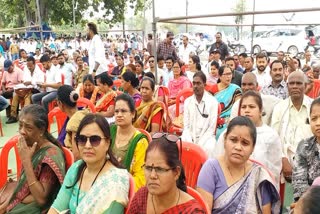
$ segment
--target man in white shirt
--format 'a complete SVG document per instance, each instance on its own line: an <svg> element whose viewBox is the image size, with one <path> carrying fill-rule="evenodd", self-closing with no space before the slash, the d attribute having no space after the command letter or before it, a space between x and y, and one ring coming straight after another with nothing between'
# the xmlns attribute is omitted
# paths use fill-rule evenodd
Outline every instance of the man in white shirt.
<svg viewBox="0 0 320 214"><path fill-rule="evenodd" d="M283 155L282 162L283 167L282 170L284 177L287 181L291 181L292 175L292 169L294 156L299 142L302 140L313 136L311 130L309 123L310 108L313 100L304 94L305 90L306 79L303 72L299 71L295 71L289 74L288 79L287 85L288 85L289 96L286 100L281 100L274 108L272 118L271 125L279 134L282 146L282 151Z"/></svg>
<svg viewBox="0 0 320 214"><path fill-rule="evenodd" d="M76 70L74 66L70 63L65 62L65 58L63 53L59 53L61 54L58 54L59 67L61 75L62 74L64 74L64 84L67 85L73 86L73 76L76 72Z"/></svg>
<svg viewBox="0 0 320 214"><path fill-rule="evenodd" d="M189 60L189 56L190 52L194 52L195 50L195 48L190 44L189 43L188 36L186 35L185 34L182 38L182 40L183 44L179 46L179 55L178 53L180 60L182 60L184 64L188 64Z"/></svg>
<svg viewBox="0 0 320 214"><path fill-rule="evenodd" d="M57 91L57 90L62 84L62 78L59 69L52 65L50 57L47 55L43 55L40 60L43 66L46 71L46 81L42 83L37 83L38 86L47 91L45 92L34 94L31 97L31 99L33 104L42 104L48 113L48 107L49 103L56 99Z"/></svg>
<svg viewBox="0 0 320 214"><path fill-rule="evenodd" d="M209 157L213 157L213 153L216 141L215 140L215 134L216 126L218 111L218 106L219 104L215 97L214 97L205 91L206 81L206 75L201 71L194 73L193 80L193 89L194 95L186 99L184 105L184 116L183 120L184 124L183 132L181 137L183 141L192 142L201 146L204 151L206 151Z"/></svg>
<svg viewBox="0 0 320 214"><path fill-rule="evenodd" d="M31 104L31 98L32 94L40 93L40 89L37 84L44 83L45 79L45 75L43 71L36 65L34 57L31 56L27 58L27 63L23 71L23 84L19 84L19 87L16 88L13 97L12 101L11 108L10 116L6 124L9 124L17 122L17 112L18 106L20 101L23 100L24 104L24 106Z"/></svg>
<svg viewBox="0 0 320 214"><path fill-rule="evenodd" d="M42 56L41 52L40 54L40 49L38 48L36 48L34 58L36 60L40 60L40 59Z"/></svg>
<svg viewBox="0 0 320 214"><path fill-rule="evenodd" d="M95 24L91 22L87 24L87 37L90 41L89 42L89 47L88 51L89 57L89 73L92 73L94 76L104 72L108 71L108 68L107 63L105 57L105 52L103 43L99 35L98 36L97 28L96 24Z"/></svg>
<svg viewBox="0 0 320 214"><path fill-rule="evenodd" d="M270 75L270 70L268 66L267 67L268 63L267 56L263 53L259 53L256 57L256 65L257 69L252 72L257 76L257 79L259 84L262 88L267 85L272 81L272 79Z"/></svg>
<svg viewBox="0 0 320 214"><path fill-rule="evenodd" d="M156 64L154 56L150 56L148 60L149 64L149 68L144 71L146 73L151 72L156 78L155 72L155 68ZM162 85L163 81L163 72L164 72L161 68L157 68L157 83L158 85Z"/></svg>
<svg viewBox="0 0 320 214"><path fill-rule="evenodd" d="M172 56L168 56L166 60L165 59L166 69L164 69L163 76L163 82L162 84L167 87L168 87L168 85L170 81L170 80L174 79L173 70L172 72L173 63L174 61Z"/></svg>

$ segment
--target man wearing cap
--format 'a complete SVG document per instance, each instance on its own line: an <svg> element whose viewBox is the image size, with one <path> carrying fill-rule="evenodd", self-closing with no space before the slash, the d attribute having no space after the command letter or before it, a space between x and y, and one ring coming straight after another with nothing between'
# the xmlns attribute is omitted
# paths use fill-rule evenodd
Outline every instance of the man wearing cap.
<svg viewBox="0 0 320 214"><path fill-rule="evenodd" d="M212 44L212 45L209 52L210 52L216 49L219 49L220 51L221 56L221 60L224 60L225 58L225 57L229 56L228 47L222 40L222 36L221 32L217 32L215 36L216 38L216 42Z"/></svg>
<svg viewBox="0 0 320 214"><path fill-rule="evenodd" d="M189 44L188 36L186 35L185 34L182 38L182 42L183 44L179 46L179 57L183 62L184 64L188 64L189 60L189 56L190 52L194 52L195 51L194 47L191 47L193 46Z"/></svg>
<svg viewBox="0 0 320 214"><path fill-rule="evenodd" d="M1 83L2 87L1 95L7 99L9 99L13 98L14 86L16 86L18 84L23 82L23 73L21 69L16 66L14 66L11 60L5 60L4 63L4 72ZM7 116L9 116L10 112L10 105L7 109Z"/></svg>
<svg viewBox="0 0 320 214"><path fill-rule="evenodd" d="M103 43L100 36L98 35L97 28L96 24L95 24L91 22L87 24L87 38L89 41L88 56L89 54L89 73L92 73L94 76L104 72L108 71L108 67L105 58L105 51Z"/></svg>
<svg viewBox="0 0 320 214"><path fill-rule="evenodd" d="M37 84L40 88L45 89L45 92L34 94L31 97L32 103L35 104L42 104L48 113L48 107L49 103L56 99L57 91L57 90L62 84L62 76L59 69L57 67L53 66L50 57L47 55L43 55L40 59L40 61L46 71L46 81L43 83L37 83Z"/></svg>
<svg viewBox="0 0 320 214"><path fill-rule="evenodd" d="M161 55L163 56L165 60L170 56L174 58L173 59L174 61L179 59L177 54L176 51L175 47L172 43L172 42L174 38L174 34L172 32L168 32L164 41L160 42L157 48L157 55Z"/></svg>

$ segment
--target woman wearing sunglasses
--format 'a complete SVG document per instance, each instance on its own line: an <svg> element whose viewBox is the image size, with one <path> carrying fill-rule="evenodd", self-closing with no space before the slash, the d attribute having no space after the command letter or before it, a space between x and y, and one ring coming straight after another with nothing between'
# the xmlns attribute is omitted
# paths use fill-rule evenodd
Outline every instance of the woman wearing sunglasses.
<svg viewBox="0 0 320 214"><path fill-rule="evenodd" d="M103 116L95 114L88 114L83 119L80 124L76 134L76 141L82 160L77 161L70 167L57 197L48 213L57 213L69 211L71 213L122 213L128 202L129 180L129 173L124 169L120 169L120 165L113 155L110 146L110 132L109 125Z"/></svg>
<svg viewBox="0 0 320 214"><path fill-rule="evenodd" d="M256 129L252 121L248 117L241 116L234 118L229 124L224 139L225 154L215 159L209 159L203 166L198 177L197 189L207 203L210 210L214 213L261 213L265 214L276 213L280 213L280 201L278 191L270 174L260 165L249 160L249 158L253 151L256 143L257 134Z"/></svg>
<svg viewBox="0 0 320 214"><path fill-rule="evenodd" d="M185 183L185 175L183 167L179 157L181 154L176 143L179 139L176 135L158 132L152 136L153 140L149 145L146 154L144 169L146 180L146 186L140 189L135 195L131 203L130 202L128 213L132 214L161 213L165 214L174 213L205 213L205 212L199 203L188 194L186 192L187 187Z"/></svg>
<svg viewBox="0 0 320 214"><path fill-rule="evenodd" d="M143 129L151 133L158 132L163 128L159 126L161 125L159 124L164 124L162 122L164 114L164 110L159 102L153 100L153 96L155 89L155 84L154 80L148 77L144 77L141 83L140 87L140 91L142 96L142 100L138 107L137 108L137 118L134 123L134 127Z"/></svg>
<svg viewBox="0 0 320 214"><path fill-rule="evenodd" d="M111 133L112 145L112 152L116 158L122 165L126 167L128 171L132 175L135 182L135 191L145 185L144 171L142 167L144 163L145 155L146 150L148 146L148 141L146 136L136 129L133 125L135 118L136 114L134 100L127 94L122 94L117 96L115 104L115 125L112 125L110 129Z"/></svg>

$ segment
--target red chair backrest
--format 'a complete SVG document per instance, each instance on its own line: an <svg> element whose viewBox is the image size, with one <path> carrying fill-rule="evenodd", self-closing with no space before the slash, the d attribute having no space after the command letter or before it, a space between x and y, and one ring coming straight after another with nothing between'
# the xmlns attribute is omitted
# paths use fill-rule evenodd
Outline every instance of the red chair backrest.
<svg viewBox="0 0 320 214"><path fill-rule="evenodd" d="M64 84L65 76L62 72L61 74L61 82L63 86Z"/></svg>
<svg viewBox="0 0 320 214"><path fill-rule="evenodd" d="M207 204L202 197L199 192L192 188L188 186L187 187L187 193L192 196L195 200L197 200L199 204L203 207L204 211L205 209L207 214L208 212L208 214L211 213L211 212L208 207Z"/></svg>
<svg viewBox="0 0 320 214"><path fill-rule="evenodd" d="M7 180L8 174L8 163L9 153L11 149L14 149L16 159L17 173L17 177L21 176L20 175L21 169L21 161L18 154L17 144L18 142L18 136L14 136L6 142L6 143L2 149L0 155L0 189L4 186Z"/></svg>
<svg viewBox="0 0 320 214"><path fill-rule="evenodd" d="M49 123L48 130L50 133L50 128L52 123L53 123L54 119L53 121L54 116L56 119L58 131L59 134L67 117L67 115L63 112L61 111L59 107L56 107L54 108L50 111L48 115L48 119Z"/></svg>
<svg viewBox="0 0 320 214"><path fill-rule="evenodd" d="M149 132L145 130L140 128L135 128L143 134L147 136L148 142L149 144L152 140L152 137Z"/></svg>
<svg viewBox="0 0 320 214"><path fill-rule="evenodd" d="M78 97L80 98L77 101L77 107L89 107L92 113L95 113L96 111L95 106L91 101L86 98L82 97Z"/></svg>
<svg viewBox="0 0 320 214"><path fill-rule="evenodd" d="M178 117L180 113L179 111L180 107L181 97L185 98L184 99L184 100L188 97L189 97L193 95L193 88L186 88L180 91L179 92L176 98L176 117Z"/></svg>
<svg viewBox="0 0 320 214"><path fill-rule="evenodd" d="M74 158L73 154L68 148L64 147L62 147L63 152L64 152L66 163L66 171L69 169L74 162Z"/></svg>
<svg viewBox="0 0 320 214"><path fill-rule="evenodd" d="M194 188L196 187L198 176L201 169L203 165L207 159L207 155L202 149L199 145L187 142L182 142L182 154L181 161L185 171L186 179L186 184L191 187ZM180 152L180 141L177 141L177 144Z"/></svg>

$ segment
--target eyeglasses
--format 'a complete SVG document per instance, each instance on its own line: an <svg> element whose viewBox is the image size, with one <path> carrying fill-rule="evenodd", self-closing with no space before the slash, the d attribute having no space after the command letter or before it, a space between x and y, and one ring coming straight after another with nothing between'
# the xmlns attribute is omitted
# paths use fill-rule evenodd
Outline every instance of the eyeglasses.
<svg viewBox="0 0 320 214"><path fill-rule="evenodd" d="M129 110L123 109L115 109L114 112L116 114L122 113L123 114L129 112Z"/></svg>
<svg viewBox="0 0 320 214"><path fill-rule="evenodd" d="M106 139L106 137L101 137L97 135L87 136L83 135L79 135L75 137L75 140L77 144L81 146L85 146L87 142L87 141L89 137L89 141L91 145L91 146L96 147L100 145L102 139Z"/></svg>
<svg viewBox="0 0 320 214"><path fill-rule="evenodd" d="M159 139L163 137L170 143L175 143L180 140L180 154L179 158L181 161L182 151L182 142L181 138L176 135L168 133L162 132L157 132L152 135L152 140Z"/></svg>
<svg viewBox="0 0 320 214"><path fill-rule="evenodd" d="M167 169L161 167L157 167L144 165L142 166L146 172L146 173L150 173L149 174L154 170L155 170L156 174L163 174L167 172L176 168L177 167L174 167Z"/></svg>

